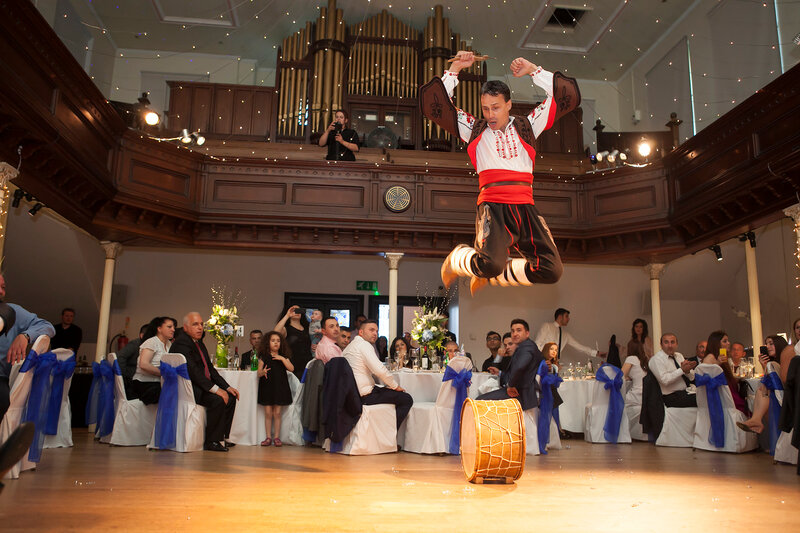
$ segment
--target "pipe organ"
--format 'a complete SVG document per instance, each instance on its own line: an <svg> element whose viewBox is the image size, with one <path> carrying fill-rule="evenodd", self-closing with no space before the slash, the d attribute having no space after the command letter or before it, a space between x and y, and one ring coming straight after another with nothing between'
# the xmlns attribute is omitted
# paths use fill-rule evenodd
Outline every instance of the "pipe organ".
<svg viewBox="0 0 800 533"><path fill-rule="evenodd" d="M447 60L460 49L473 50L452 31L440 5L435 7L423 30L415 29L385 10L367 19L348 26L344 24L342 10L336 8L336 0L328 0L327 7L321 7L319 18L284 40L278 54L276 74L278 134L276 140L308 142L311 136L327 129L337 109L349 109L356 101L360 107L391 108L411 110L416 117L412 138L406 140L417 148L450 151L455 142L448 133L419 115L416 100L418 86L434 76L440 76L448 65ZM467 71L462 71L454 99L458 106L478 117L480 86L486 79L485 62L479 62ZM389 121L387 112L377 118L378 125ZM370 132L358 131L363 135Z"/></svg>

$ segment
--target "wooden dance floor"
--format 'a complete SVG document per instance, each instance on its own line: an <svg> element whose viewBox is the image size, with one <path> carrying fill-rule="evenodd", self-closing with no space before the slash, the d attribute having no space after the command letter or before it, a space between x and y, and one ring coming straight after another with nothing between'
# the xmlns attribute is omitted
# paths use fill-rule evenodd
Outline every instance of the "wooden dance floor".
<svg viewBox="0 0 800 533"><path fill-rule="evenodd" d="M8 480L0 498L0 516L3 531L19 530L232 531L413 531L637 531L795 531L800 523L800 481L793 466L775 465L764 452L737 455L655 447L645 443L626 445L591 445L577 440L565 441L565 449L544 456L528 457L525 475L514 485L472 485L466 482L458 458L401 453L367 457L331 455L314 448L235 447L227 454L204 452L184 454L96 444L88 434L76 430L74 449L45 450L40 469L22 474L19 480Z"/></svg>

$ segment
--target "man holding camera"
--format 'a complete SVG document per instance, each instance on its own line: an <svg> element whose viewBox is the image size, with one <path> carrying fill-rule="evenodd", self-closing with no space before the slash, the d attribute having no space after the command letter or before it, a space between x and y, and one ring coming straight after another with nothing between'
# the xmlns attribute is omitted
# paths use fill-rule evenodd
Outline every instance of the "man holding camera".
<svg viewBox="0 0 800 533"><path fill-rule="evenodd" d="M358 135L354 129L345 129L349 118L347 114L344 110L337 110L334 115L334 120L327 129L321 136L319 140L319 146L328 146L327 160L346 161L355 161L354 152L359 152Z"/></svg>

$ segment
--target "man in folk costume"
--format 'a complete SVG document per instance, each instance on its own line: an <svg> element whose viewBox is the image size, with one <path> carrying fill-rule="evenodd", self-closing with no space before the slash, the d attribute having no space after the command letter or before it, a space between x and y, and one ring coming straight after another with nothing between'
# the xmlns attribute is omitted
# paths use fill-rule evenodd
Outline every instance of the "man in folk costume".
<svg viewBox="0 0 800 533"><path fill-rule="evenodd" d="M559 254L547 225L534 206L532 191L536 138L563 115L576 108L580 102L580 94L574 79L546 71L523 58L516 58L509 67L515 78L530 75L535 84L545 90L548 97L526 117L509 115L512 105L509 87L501 81L487 81L481 89L481 106L484 120L477 120L469 114L452 106L451 101L460 70L471 66L475 60L473 52L460 51L441 79L435 78L421 88L420 104L424 115L468 144L468 154L479 176L480 187L474 247L459 245L449 254L441 269L442 280L448 288L460 276L471 277L470 289L473 293L488 283L501 286L532 285L536 283L556 283L562 275L563 267Z"/></svg>

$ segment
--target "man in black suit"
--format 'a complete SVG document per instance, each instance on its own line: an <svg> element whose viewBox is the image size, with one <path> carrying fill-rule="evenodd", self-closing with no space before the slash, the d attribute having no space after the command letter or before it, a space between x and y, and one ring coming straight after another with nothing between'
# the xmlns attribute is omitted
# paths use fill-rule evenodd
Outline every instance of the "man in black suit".
<svg viewBox="0 0 800 533"><path fill-rule="evenodd" d="M541 362L545 360L535 343L530 340L530 331L528 323L524 320L518 318L511 321L511 338L516 348L507 369L501 372L495 367L490 367L489 371L493 374L499 374L501 388L478 397L479 400L499 400L511 398L517 398L524 411L538 406L538 386L535 379L538 368Z"/></svg>
<svg viewBox="0 0 800 533"><path fill-rule="evenodd" d="M204 324L202 316L196 312L191 312L184 317L182 332L177 334L169 352L184 354L187 361L187 368L192 383L196 404L206 407L207 419L204 450L225 452L235 444L226 440L229 436L236 402L239 398L239 391L229 385L219 374L212 364L205 346L202 341Z"/></svg>

